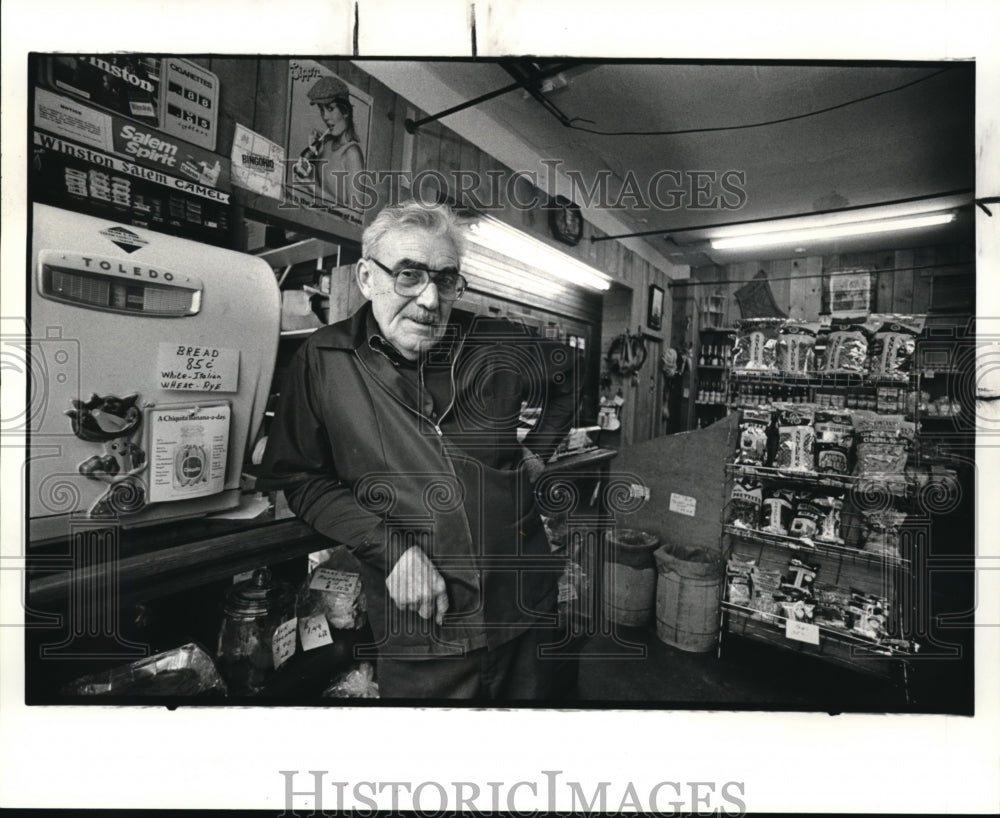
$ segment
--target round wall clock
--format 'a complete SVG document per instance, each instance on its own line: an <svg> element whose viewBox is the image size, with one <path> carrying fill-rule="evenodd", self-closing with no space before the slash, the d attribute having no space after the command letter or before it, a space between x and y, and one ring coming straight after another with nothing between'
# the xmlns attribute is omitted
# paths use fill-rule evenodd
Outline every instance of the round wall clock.
<svg viewBox="0 0 1000 818"><path fill-rule="evenodd" d="M549 218L550 226L553 237L562 242L574 246L579 243L583 233L583 220L579 206L564 197L559 196L550 204Z"/></svg>

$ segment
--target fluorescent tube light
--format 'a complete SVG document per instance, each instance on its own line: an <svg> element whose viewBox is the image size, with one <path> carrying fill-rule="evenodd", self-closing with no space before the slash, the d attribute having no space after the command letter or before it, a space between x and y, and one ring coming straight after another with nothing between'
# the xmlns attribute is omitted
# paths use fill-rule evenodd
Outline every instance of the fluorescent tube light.
<svg viewBox="0 0 1000 818"><path fill-rule="evenodd" d="M476 278L504 285L523 292L549 296L557 295L564 287L559 283L533 274L521 268L503 264L481 253L478 248L470 244L462 260L462 271L470 281L470 288L481 289L477 284Z"/></svg>
<svg viewBox="0 0 1000 818"><path fill-rule="evenodd" d="M469 243L506 256L519 263L529 270L537 270L538 273L526 272L530 277L545 282L550 275L576 285L602 291L610 290L612 281L611 277L540 241L490 216L485 216L471 226L465 235Z"/></svg>
<svg viewBox="0 0 1000 818"><path fill-rule="evenodd" d="M759 247L807 242L811 240L837 238L866 235L938 225L948 223L955 219L955 213L939 213L891 219L883 218L867 221L858 221L822 226L765 232L710 240L712 248L717 250Z"/></svg>

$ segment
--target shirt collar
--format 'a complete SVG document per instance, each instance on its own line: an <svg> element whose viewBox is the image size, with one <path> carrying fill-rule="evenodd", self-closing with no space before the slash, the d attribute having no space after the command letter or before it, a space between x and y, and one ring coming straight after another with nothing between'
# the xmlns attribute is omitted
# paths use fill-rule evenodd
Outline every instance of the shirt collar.
<svg viewBox="0 0 1000 818"><path fill-rule="evenodd" d="M401 368L416 368L426 360L439 362L450 361L451 352L462 333L462 327L455 323L449 323L447 330L441 341L425 354L416 360L407 359L384 337L371 310L367 314L365 335L368 345L374 350L381 353L395 366Z"/></svg>

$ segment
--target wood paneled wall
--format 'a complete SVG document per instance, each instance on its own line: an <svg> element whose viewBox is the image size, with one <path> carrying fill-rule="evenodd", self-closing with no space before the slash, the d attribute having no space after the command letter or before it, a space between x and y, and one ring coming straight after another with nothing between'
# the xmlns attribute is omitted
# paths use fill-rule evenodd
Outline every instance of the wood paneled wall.
<svg viewBox="0 0 1000 818"><path fill-rule="evenodd" d="M689 314L698 299L717 294L726 297L724 324L729 326L742 315L734 293L762 270L765 274L778 307L794 318L813 319L828 310L829 275L833 272L850 269L868 269L874 273L872 311L892 313L927 314L931 323L941 323L972 315L975 310L975 265L974 246L970 243L792 259L703 266L692 269L691 281L697 286L675 286L675 298L684 299Z"/></svg>

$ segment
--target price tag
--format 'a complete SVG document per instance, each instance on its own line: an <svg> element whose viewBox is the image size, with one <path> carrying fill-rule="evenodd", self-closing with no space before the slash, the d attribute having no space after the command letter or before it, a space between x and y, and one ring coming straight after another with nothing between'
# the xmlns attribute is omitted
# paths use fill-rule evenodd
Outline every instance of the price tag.
<svg viewBox="0 0 1000 818"><path fill-rule="evenodd" d="M275 631L272 641L272 650L273 662L276 669L294 655L296 644L297 618L292 618L278 627Z"/></svg>
<svg viewBox="0 0 1000 818"><path fill-rule="evenodd" d="M639 499L646 500L650 499L650 492L647 486L637 484L630 484L630 499Z"/></svg>
<svg viewBox="0 0 1000 818"><path fill-rule="evenodd" d="M670 492L669 510L686 516L690 516L694 517L696 513L696 499L692 497Z"/></svg>
<svg viewBox="0 0 1000 818"><path fill-rule="evenodd" d="M577 599L578 595L575 587L569 584L559 586L557 602L562 603Z"/></svg>
<svg viewBox="0 0 1000 818"><path fill-rule="evenodd" d="M299 634L304 652L333 643L325 613L321 614L299 621Z"/></svg>
<svg viewBox="0 0 1000 818"><path fill-rule="evenodd" d="M356 594L360 581L360 575L353 573L340 571L328 568L317 568L309 584L310 589L342 595L350 597Z"/></svg>
<svg viewBox="0 0 1000 818"><path fill-rule="evenodd" d="M786 622L785 634L786 638L819 646L820 634L818 626L808 623L788 619Z"/></svg>

